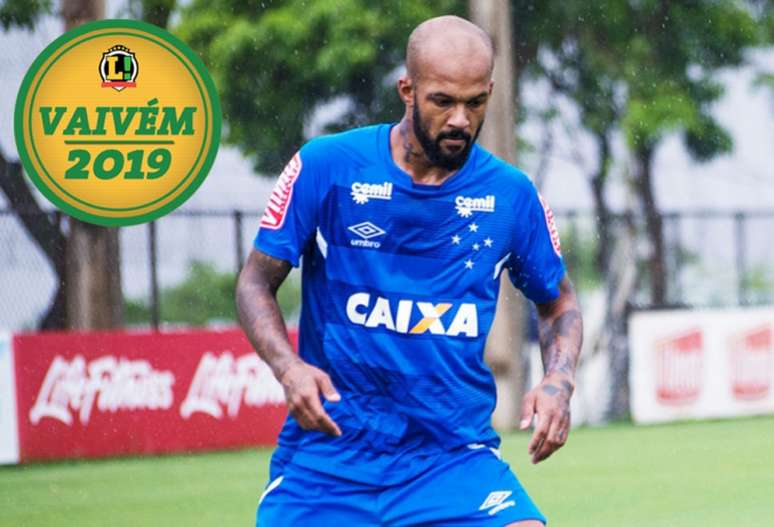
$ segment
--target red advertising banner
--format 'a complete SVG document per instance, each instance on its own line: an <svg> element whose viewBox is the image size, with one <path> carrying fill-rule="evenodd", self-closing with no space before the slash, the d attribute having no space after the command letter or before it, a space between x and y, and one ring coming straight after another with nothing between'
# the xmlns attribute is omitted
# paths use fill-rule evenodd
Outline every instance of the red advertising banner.
<svg viewBox="0 0 774 527"><path fill-rule="evenodd" d="M15 368L20 461L176 452L274 444L286 413L283 391L268 367L254 352L240 330L223 331L194 331L170 333L133 333L119 332L15 335L12 344ZM296 334L292 332L291 339L295 345Z"/></svg>
<svg viewBox="0 0 774 527"><path fill-rule="evenodd" d="M734 397L740 400L758 400L765 399L768 395L771 387L772 343L772 326L764 325L740 334L733 335L729 344L731 384Z"/></svg>
<svg viewBox="0 0 774 527"><path fill-rule="evenodd" d="M694 329L673 337L664 339L656 344L658 371L656 394L659 401L665 404L681 405L690 403L696 400L701 392L703 347L703 332L699 329Z"/></svg>
<svg viewBox="0 0 774 527"><path fill-rule="evenodd" d="M629 321L630 366L629 370L630 398L633 420L638 423L653 423L677 420L716 418L774 414L774 306L761 306L726 309L707 309L663 310L634 313Z"/></svg>

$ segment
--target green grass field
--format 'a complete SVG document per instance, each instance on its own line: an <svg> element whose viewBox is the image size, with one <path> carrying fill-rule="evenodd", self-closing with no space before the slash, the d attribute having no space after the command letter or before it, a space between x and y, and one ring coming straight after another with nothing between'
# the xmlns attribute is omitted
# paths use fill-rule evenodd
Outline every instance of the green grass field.
<svg viewBox="0 0 774 527"><path fill-rule="evenodd" d="M515 434L504 438L503 453L538 504L556 527L710 527L717 526L774 527L774 417L761 418L647 427L624 425L575 430L565 448L541 465L530 466L526 452L527 434ZM254 509L267 476L268 449L235 452L83 462L52 463L0 468L0 526L242 526L254 525Z"/></svg>

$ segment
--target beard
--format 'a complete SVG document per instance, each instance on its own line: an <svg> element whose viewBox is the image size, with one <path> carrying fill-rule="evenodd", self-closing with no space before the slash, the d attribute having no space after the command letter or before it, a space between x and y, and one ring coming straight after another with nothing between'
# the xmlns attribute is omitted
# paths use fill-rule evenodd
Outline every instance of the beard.
<svg viewBox="0 0 774 527"><path fill-rule="evenodd" d="M447 132L441 132L434 138L431 137L429 131L422 118L417 102L415 97L413 112L413 130L415 135L420 143L426 156L431 163L446 170L456 170L463 166L467 160L473 145L476 141L483 125L483 120L473 136L461 130L457 129ZM444 152L441 146L441 141L445 139L456 139L465 141L464 147L455 152L449 153Z"/></svg>

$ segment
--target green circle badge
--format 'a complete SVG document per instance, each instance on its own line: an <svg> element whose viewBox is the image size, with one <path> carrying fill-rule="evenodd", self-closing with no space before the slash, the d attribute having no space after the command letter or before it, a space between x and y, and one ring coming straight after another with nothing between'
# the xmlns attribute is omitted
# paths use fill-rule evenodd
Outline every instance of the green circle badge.
<svg viewBox="0 0 774 527"><path fill-rule="evenodd" d="M126 20L106 20L87 24L66 33L52 43L38 56L25 76L17 98L15 112L15 140L24 168L38 189L58 208L84 221L105 226L133 225L153 220L175 209L188 199L205 179L218 149L221 127L220 107L214 84L200 59L187 45L166 31L148 23Z"/></svg>

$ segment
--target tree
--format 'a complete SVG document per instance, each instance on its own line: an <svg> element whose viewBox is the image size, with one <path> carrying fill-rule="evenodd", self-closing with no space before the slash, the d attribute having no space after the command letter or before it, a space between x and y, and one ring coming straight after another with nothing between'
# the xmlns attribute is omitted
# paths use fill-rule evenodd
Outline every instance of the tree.
<svg viewBox="0 0 774 527"><path fill-rule="evenodd" d="M38 19L43 15L51 12L52 4L50 0L4 0L0 7L0 25L6 30L16 26L25 27L29 29L33 28Z"/></svg>
<svg viewBox="0 0 774 527"><path fill-rule="evenodd" d="M494 70L495 84L488 108L488 119L481 132L480 143L494 154L513 164L516 159L515 124L514 63L512 49L511 19L508 3L497 0L475 0L470 2L471 20L490 34L496 48ZM519 403L523 396L524 377L523 358L523 346L525 327L525 301L517 294L507 275L502 275L495 318L486 344L485 359L494 373L498 394L496 407L492 417L493 424L500 428L515 428L520 411Z"/></svg>
<svg viewBox="0 0 774 527"><path fill-rule="evenodd" d="M651 302L661 306L668 301L667 280L662 222L653 186L653 159L658 145L670 133L681 133L685 146L697 161L706 161L733 148L730 136L712 116L712 105L724 92L714 78L718 68L739 66L744 62L745 52L763 40L752 4L744 5L730 0L714 1L671 2L664 0L650 0L634 4L623 0L608 0L590 5L566 3L562 42L552 47L555 65L540 65L555 87L574 101L581 111L582 121L598 145L598 170L590 180L595 201L601 240L599 258L600 270L606 271L609 211L604 204L604 189L609 173L611 132L621 130L634 157L632 180L645 220L645 231L650 244L649 259Z"/></svg>
<svg viewBox="0 0 774 527"><path fill-rule="evenodd" d="M394 86L395 75L403 62L405 45L409 32L424 19L440 14L465 14L465 2L457 0L370 2L363 0L290 0L267 2L244 2L237 0L194 0L183 11L176 32L202 56L217 84L226 128L225 141L235 145L252 160L258 172L276 174L308 137L305 130L319 110L334 101L339 101L342 111L330 119L326 131L340 130L355 125L396 119L403 113Z"/></svg>
<svg viewBox="0 0 774 527"><path fill-rule="evenodd" d="M65 327L65 296L63 284L65 272L64 258L66 238L60 227L59 215L45 213L40 207L25 179L21 162L9 160L0 152L0 189L6 197L8 204L16 214L20 222L48 260L57 277L58 288L50 305L39 325L41 329L53 329ZM38 19L51 11L52 6L50 1L46 0L35 1L7 0L0 7L0 25L6 30L15 27L33 28Z"/></svg>
<svg viewBox="0 0 774 527"><path fill-rule="evenodd" d="M21 163L8 160L0 153L0 189L5 195L9 204L30 236L48 260L56 276L57 289L54 298L39 324L39 329L88 328L116 327L121 324L123 303L121 291L118 231L89 224L70 218L68 228L64 230L59 213L48 214L40 207L24 177ZM16 26L32 28L42 15L50 13L53 4L47 0L30 1L8 0L0 6L0 24L5 30ZM60 8L66 31L88 21L104 17L104 6L102 0L63 0ZM140 11L143 18L156 24L166 23L175 4L174 0L140 0Z"/></svg>

